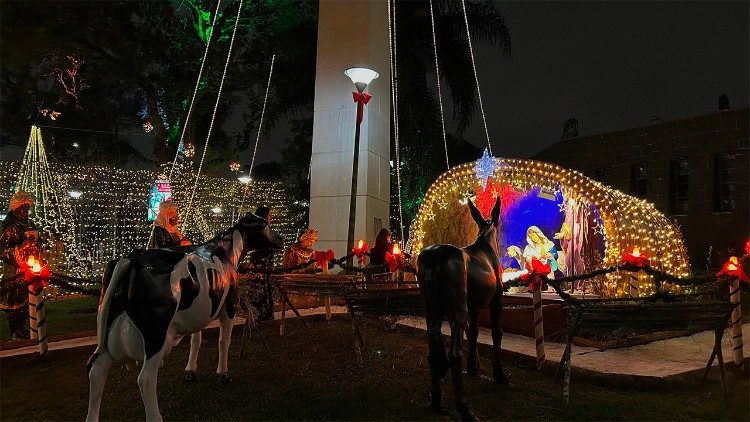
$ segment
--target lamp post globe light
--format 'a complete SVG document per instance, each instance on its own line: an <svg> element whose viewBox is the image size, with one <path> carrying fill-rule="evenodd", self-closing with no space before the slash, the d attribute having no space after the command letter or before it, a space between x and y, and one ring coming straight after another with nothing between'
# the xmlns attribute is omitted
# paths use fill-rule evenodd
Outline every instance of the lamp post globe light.
<svg viewBox="0 0 750 422"><path fill-rule="evenodd" d="M354 239L356 208L359 152L360 130L363 114L364 105L368 103L372 96L364 91L371 82L379 76L377 72L368 68L358 67L348 69L343 73L351 79L355 86L356 90L352 93L353 99L357 106L353 159L352 170L352 180L350 198L349 221L347 240L347 254L351 253L354 246ZM353 263L353 257L349 257L347 264L351 266Z"/></svg>

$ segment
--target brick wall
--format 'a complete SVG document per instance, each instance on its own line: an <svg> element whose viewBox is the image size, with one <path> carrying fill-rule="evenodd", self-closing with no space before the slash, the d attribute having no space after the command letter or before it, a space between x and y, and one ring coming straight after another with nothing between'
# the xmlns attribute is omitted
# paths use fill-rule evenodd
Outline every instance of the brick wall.
<svg viewBox="0 0 750 422"><path fill-rule="evenodd" d="M713 246L712 266L717 267L731 254L741 255L744 242L750 237L750 172L750 140L748 134L750 109L726 110L706 115L671 121L664 121L624 130L561 140L538 154L533 158L577 170L618 190L641 197L653 203L660 211L679 224L682 229L691 262L695 267L704 268L707 262L709 247ZM677 187L679 161L684 161L681 180L683 185ZM729 201L716 201L732 197L734 205L730 211ZM734 185L733 195L728 195L728 184ZM642 176L640 187L633 176ZM723 157L732 154L734 159ZM719 176L723 172L729 178Z"/></svg>

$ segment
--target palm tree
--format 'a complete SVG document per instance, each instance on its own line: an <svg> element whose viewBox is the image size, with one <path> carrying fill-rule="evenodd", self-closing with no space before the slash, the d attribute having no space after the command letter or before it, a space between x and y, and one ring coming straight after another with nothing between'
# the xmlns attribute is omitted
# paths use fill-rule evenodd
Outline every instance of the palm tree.
<svg viewBox="0 0 750 422"><path fill-rule="evenodd" d="M440 116L435 77L435 63L430 19L429 0L416 1L407 0L396 2L398 101L401 156L404 163L401 191L403 200L405 225L413 218L430 183L446 170L440 122ZM478 104L476 85L472 72L472 65L461 1L436 0L434 4L436 38L444 107L453 110L452 116L446 116L455 127L455 134L448 136L448 147L451 166L478 158L479 149L463 139L463 133L474 117ZM493 3L486 1L466 1L466 9L473 45L484 43L498 48L502 55L511 56L511 39L509 29L502 14ZM450 100L453 107L447 107Z"/></svg>

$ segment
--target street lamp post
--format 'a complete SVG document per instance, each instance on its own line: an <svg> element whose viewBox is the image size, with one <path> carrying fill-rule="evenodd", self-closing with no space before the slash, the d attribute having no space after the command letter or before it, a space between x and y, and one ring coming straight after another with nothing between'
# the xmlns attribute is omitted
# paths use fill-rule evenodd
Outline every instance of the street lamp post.
<svg viewBox="0 0 750 422"><path fill-rule="evenodd" d="M365 68L349 68L343 73L351 79L355 86L356 90L352 93L354 102L357 103L356 124L354 144L351 191L350 196L349 222L346 254L350 254L354 246L354 239L356 208L359 152L360 130L363 117L363 112L364 106L368 103L372 96L364 91L369 83L380 75L373 70ZM349 266L353 266L353 256L346 261Z"/></svg>

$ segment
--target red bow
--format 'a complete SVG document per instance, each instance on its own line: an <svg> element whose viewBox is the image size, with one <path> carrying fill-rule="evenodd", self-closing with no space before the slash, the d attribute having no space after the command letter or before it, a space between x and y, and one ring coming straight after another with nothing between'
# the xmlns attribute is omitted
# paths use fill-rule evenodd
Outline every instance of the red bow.
<svg viewBox="0 0 750 422"><path fill-rule="evenodd" d="M649 258L641 254L625 253L623 256L623 263L628 266L632 266L641 268L650 265Z"/></svg>
<svg viewBox="0 0 750 422"><path fill-rule="evenodd" d="M545 276L551 272L551 268L549 264L543 263L537 258L532 258L531 262L526 262L525 266L528 271L526 274L521 275L520 279L529 284L529 289L528 291L532 293L541 288L542 282L542 277Z"/></svg>
<svg viewBox="0 0 750 422"><path fill-rule="evenodd" d="M369 250L368 245L367 243L363 241L360 248L360 246L355 246L352 250L352 251L360 260Z"/></svg>
<svg viewBox="0 0 750 422"><path fill-rule="evenodd" d="M750 240L748 240L745 244L744 248L745 254L750 254Z"/></svg>
<svg viewBox="0 0 750 422"><path fill-rule="evenodd" d="M373 97L368 93L364 92L360 92L354 91L352 93L354 102L357 103L357 124L361 123L363 118L363 108L369 101Z"/></svg>
<svg viewBox="0 0 750 422"><path fill-rule="evenodd" d="M730 277L737 277L740 282L746 283L750 283L750 280L747 275L742 269L739 263L737 258L733 256L727 261L717 275L719 277L725 276Z"/></svg>
<svg viewBox="0 0 750 422"><path fill-rule="evenodd" d="M404 270L404 260L402 254L391 254L390 252L386 252L385 256L390 272L393 272L397 270Z"/></svg>
<svg viewBox="0 0 750 422"><path fill-rule="evenodd" d="M316 264L322 268L327 265L330 261L334 259L335 255L333 250L330 249L324 252L322 251L314 251L314 257Z"/></svg>
<svg viewBox="0 0 750 422"><path fill-rule="evenodd" d="M48 280L51 275L51 273L47 265L42 262L36 261L40 266L36 272L29 264L25 263L23 270L24 270L24 279L27 284L33 286L33 289L35 292L40 288L46 287L48 284Z"/></svg>

